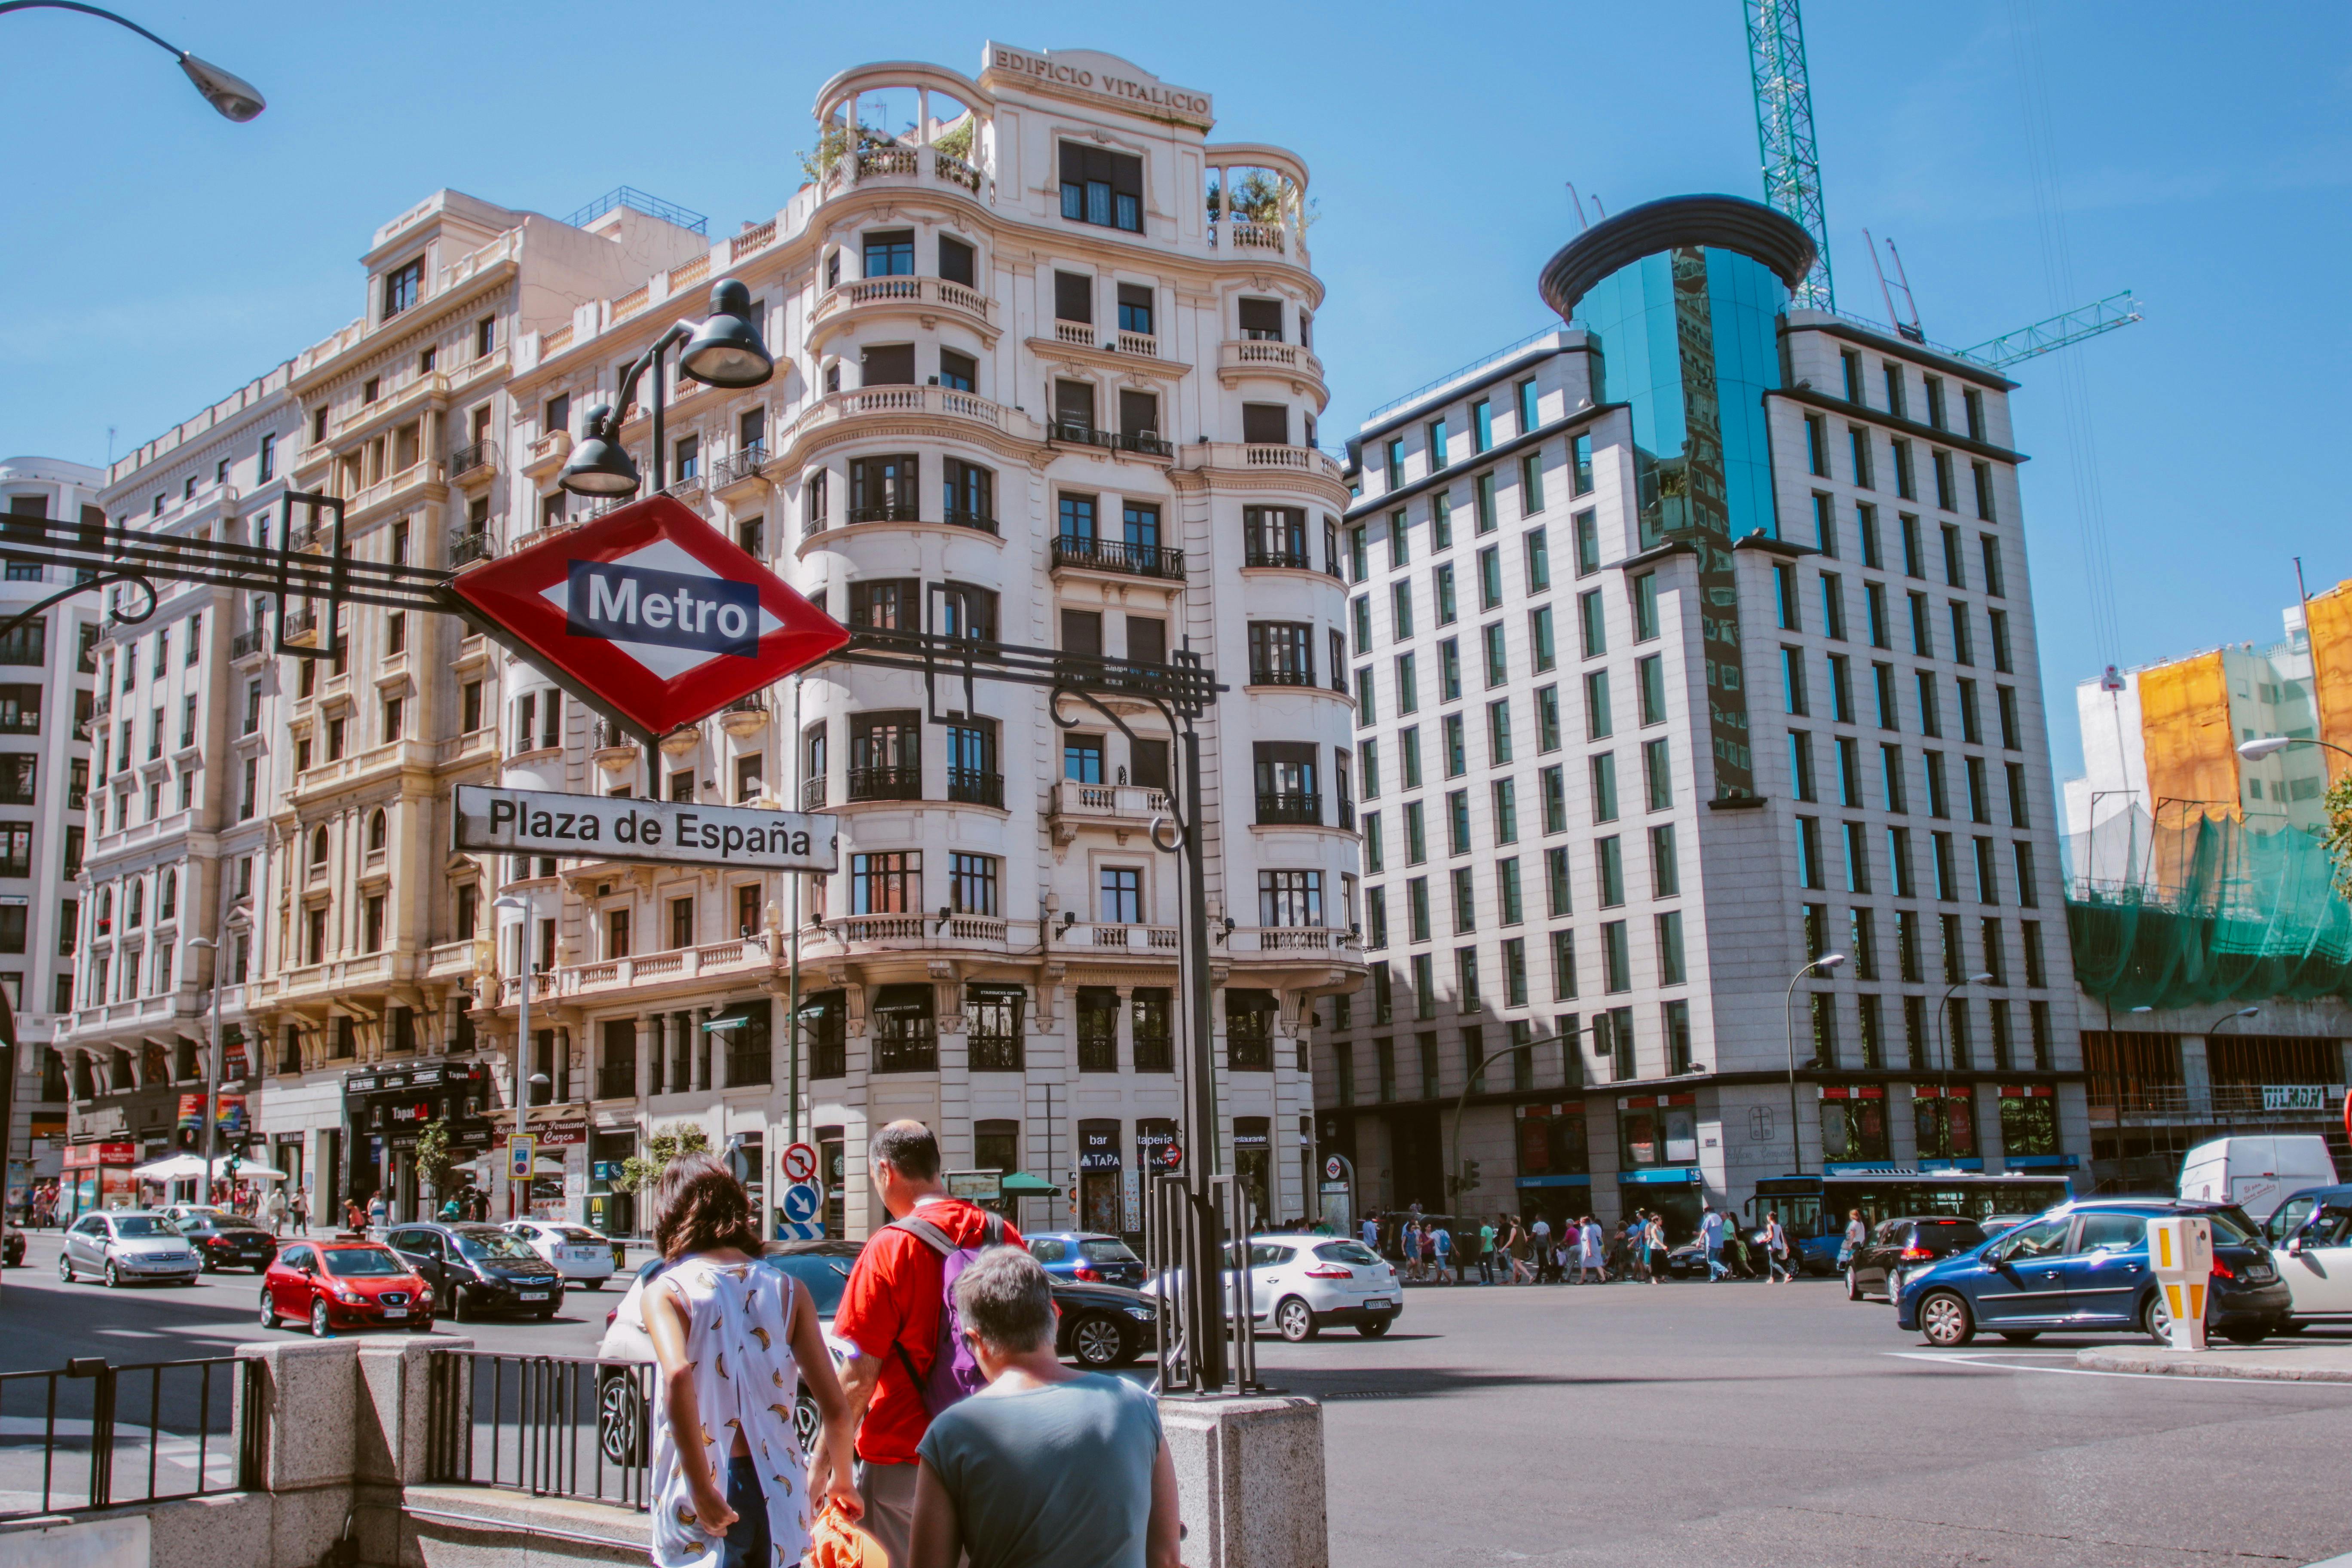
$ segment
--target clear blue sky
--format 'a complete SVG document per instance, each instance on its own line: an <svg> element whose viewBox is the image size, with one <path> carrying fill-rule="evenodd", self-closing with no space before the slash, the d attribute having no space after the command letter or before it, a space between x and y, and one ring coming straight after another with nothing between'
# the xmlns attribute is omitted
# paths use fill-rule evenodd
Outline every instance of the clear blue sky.
<svg viewBox="0 0 2352 1568"><path fill-rule="evenodd" d="M153 47L107 24L56 12L0 16L8 220L0 226L0 450L97 461L148 437L360 313L358 256L374 226L441 185L557 216L624 182L709 214L716 233L777 209L795 187L814 89L847 64L913 57L974 71L984 37L1035 47L1097 47L1217 98L1220 138L1286 144L1315 172L1314 259L1330 291L1318 331L1336 401L1323 430L1335 444L1370 407L1546 323L1533 276L1574 229L1562 180L1619 208L1682 191L1759 194L1744 37L1738 2L1450 6L1194 4L1175 7L539 4L127 4L142 23L260 85L271 107L242 128L215 117ZM1833 255L1845 309L1879 310L1861 226L1898 241L1930 337L1964 345L2126 286L2146 301L2147 321L2074 350L2091 439L2072 435L2053 359L2021 366L2017 412L2043 666L2060 775L2075 768L2072 686L2112 658L2130 665L2229 640L2273 641L2300 552L2315 587L2352 575L2352 527L2344 486L2352 164L2352 12L2339 6L2002 4L1927 7L1811 0L1805 15ZM2053 283L2021 106L2046 113L2072 283ZM2103 503L2120 635L2105 647L2084 569L2085 498Z"/></svg>

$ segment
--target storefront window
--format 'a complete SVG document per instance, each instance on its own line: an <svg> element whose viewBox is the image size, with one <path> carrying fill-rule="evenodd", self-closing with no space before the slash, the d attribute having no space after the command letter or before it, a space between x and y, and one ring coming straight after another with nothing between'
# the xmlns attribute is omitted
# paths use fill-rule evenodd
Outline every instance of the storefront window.
<svg viewBox="0 0 2352 1568"><path fill-rule="evenodd" d="M1267 1118L1239 1117L1234 1120L1235 1171L1247 1194L1252 1212L1258 1225L1269 1226L1276 1222L1272 1203L1271 1122Z"/></svg>
<svg viewBox="0 0 2352 1568"><path fill-rule="evenodd" d="M1891 1158L1883 1086L1825 1086L1820 1110L1822 1157L1823 1162L1883 1163Z"/></svg>
<svg viewBox="0 0 2352 1568"><path fill-rule="evenodd" d="M1915 1126L1920 1159L1970 1159L1978 1155L1972 1098L1967 1089L1958 1087L1947 1091L1937 1086L1923 1085L1914 1088Z"/></svg>
<svg viewBox="0 0 2352 1568"><path fill-rule="evenodd" d="M1589 1161L1583 1113L1581 1104L1522 1106L1518 1125L1518 1175L1525 1177L1589 1173Z"/></svg>
<svg viewBox="0 0 2352 1568"><path fill-rule="evenodd" d="M2056 1155L2059 1150L2055 1100L2046 1085L2000 1087L2000 1119L2003 1154L2009 1158Z"/></svg>
<svg viewBox="0 0 2352 1568"><path fill-rule="evenodd" d="M1695 1096L1686 1095L1626 1098L1619 1101L1619 1142L1621 1168L1696 1164L1698 1155Z"/></svg>

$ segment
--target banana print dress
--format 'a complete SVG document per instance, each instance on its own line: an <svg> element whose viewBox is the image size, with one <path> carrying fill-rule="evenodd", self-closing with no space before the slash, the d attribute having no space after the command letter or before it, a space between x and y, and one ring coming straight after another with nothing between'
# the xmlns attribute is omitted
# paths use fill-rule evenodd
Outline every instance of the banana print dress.
<svg viewBox="0 0 2352 1568"><path fill-rule="evenodd" d="M707 1533L697 1521L691 1490L677 1446L683 1441L702 1442L721 1493L725 1491L736 1430L741 1430L764 1493L776 1568L795 1568L809 1547L810 1515L805 1494L807 1468L799 1447L793 1417L800 1381L788 1334L793 1299L790 1276L756 1263L725 1264L691 1256L662 1273L656 1284L675 1283L690 1310L687 1352L704 1426L699 1433L679 1433L666 1414L656 1425L653 1461L652 1561L659 1568L719 1568L724 1538Z"/></svg>

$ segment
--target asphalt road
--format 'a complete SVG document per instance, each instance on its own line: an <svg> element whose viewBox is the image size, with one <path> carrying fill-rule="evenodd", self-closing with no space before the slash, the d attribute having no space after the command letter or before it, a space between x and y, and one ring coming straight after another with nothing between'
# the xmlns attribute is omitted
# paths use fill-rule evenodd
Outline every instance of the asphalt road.
<svg viewBox="0 0 2352 1568"><path fill-rule="evenodd" d="M2169 1568L2176 1564L2306 1564L2352 1551L2352 1510L2344 1505L2343 1456L2352 1445L2352 1386L2087 1373L2073 1367L2074 1351L2100 1338L2048 1336L2028 1348L1990 1342L1944 1353L1896 1331L1886 1305L1846 1302L1841 1284L1808 1282L1788 1287L1745 1284L1412 1289L1399 1328L1379 1342L1341 1331L1304 1345L1264 1344L1260 1365L1269 1383L1324 1398L1333 1561L1364 1568L1515 1563L1862 1568L1942 1564L2028 1568ZM259 1339L254 1276L210 1276L194 1288L110 1290L56 1280L54 1239L36 1237L29 1268L9 1271L0 1292L0 1372L56 1366L77 1353L123 1362L213 1354ZM457 1329L486 1349L591 1355L616 1291L571 1294L554 1323L487 1321Z"/></svg>

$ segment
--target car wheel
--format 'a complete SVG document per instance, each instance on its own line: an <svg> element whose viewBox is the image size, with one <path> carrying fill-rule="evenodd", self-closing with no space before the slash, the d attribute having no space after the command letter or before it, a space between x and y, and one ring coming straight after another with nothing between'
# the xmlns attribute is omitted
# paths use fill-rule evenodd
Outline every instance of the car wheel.
<svg viewBox="0 0 2352 1568"><path fill-rule="evenodd" d="M2004 1341L2013 1343L2030 1343L2040 1338L2041 1331L2002 1331L2000 1335Z"/></svg>
<svg viewBox="0 0 2352 1568"><path fill-rule="evenodd" d="M1360 1336L1367 1338L1379 1338L1388 1333L1395 1320L1392 1317L1359 1322L1356 1326Z"/></svg>
<svg viewBox="0 0 2352 1568"><path fill-rule="evenodd" d="M211 1273L215 1271L218 1266L209 1255L200 1255L199 1273Z"/></svg>
<svg viewBox="0 0 2352 1568"><path fill-rule="evenodd" d="M2140 1325L2144 1333L2158 1345L2169 1347L2170 1343L2171 1316L2161 1288L2151 1291L2140 1313Z"/></svg>
<svg viewBox="0 0 2352 1568"><path fill-rule="evenodd" d="M331 1327L326 1304L323 1300L314 1299L310 1314L310 1331L315 1337L322 1339L331 1336Z"/></svg>
<svg viewBox="0 0 2352 1568"><path fill-rule="evenodd" d="M122 1283L115 1262L110 1258L104 1265L103 1273L104 1282L109 1289L119 1289Z"/></svg>
<svg viewBox="0 0 2352 1568"><path fill-rule="evenodd" d="M599 1389L599 1446L604 1458L614 1466L628 1467L643 1462L644 1400L634 1377L627 1375L609 1375Z"/></svg>
<svg viewBox="0 0 2352 1568"><path fill-rule="evenodd" d="M58 1259L58 1269L60 1281L68 1284L76 1282L78 1278L69 1257L61 1253Z"/></svg>
<svg viewBox="0 0 2352 1568"><path fill-rule="evenodd" d="M551 1321L557 1310L553 1303L535 1309L533 1315L538 1321L544 1322Z"/></svg>
<svg viewBox="0 0 2352 1568"><path fill-rule="evenodd" d="M1122 1364L1129 1359L1125 1331L1116 1321L1100 1314L1088 1314L1079 1319L1072 1327L1069 1336L1070 1353L1082 1364L1092 1370L1104 1370Z"/></svg>
<svg viewBox="0 0 2352 1568"><path fill-rule="evenodd" d="M1286 1299L1277 1305L1273 1315L1273 1322L1285 1342L1295 1343L1309 1341L1317 1337L1318 1328L1312 1310L1300 1299L1293 1297Z"/></svg>
<svg viewBox="0 0 2352 1568"><path fill-rule="evenodd" d="M1958 1348L1970 1342L1976 1333L1972 1315L1965 1300L1955 1292L1939 1290L1928 1296L1920 1305L1918 1317L1921 1331L1929 1343L1939 1348Z"/></svg>
<svg viewBox="0 0 2352 1568"><path fill-rule="evenodd" d="M260 1324L266 1331L278 1329L279 1321L270 1291L265 1287L260 1293L258 1316Z"/></svg>
<svg viewBox="0 0 2352 1568"><path fill-rule="evenodd" d="M822 1415L812 1395L803 1389L796 1398L793 1414L793 1424L795 1437L804 1459L813 1463L820 1449L823 1427Z"/></svg>
<svg viewBox="0 0 2352 1568"><path fill-rule="evenodd" d="M478 1314L469 1302L467 1294L463 1285L452 1285L451 1289L451 1314L455 1321L461 1323L472 1322Z"/></svg>
<svg viewBox="0 0 2352 1568"><path fill-rule="evenodd" d="M1849 1300L1857 1301L1863 1300L1864 1296L1857 1269L1849 1266L1846 1275Z"/></svg>

